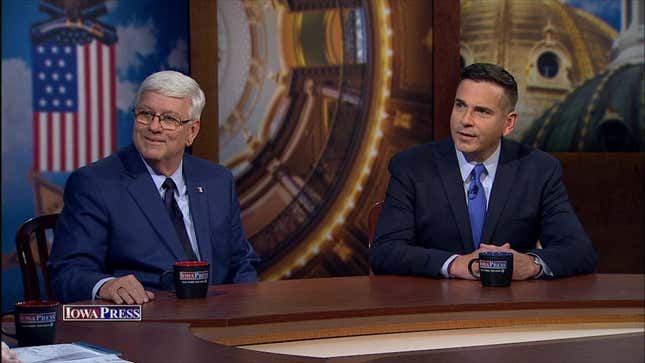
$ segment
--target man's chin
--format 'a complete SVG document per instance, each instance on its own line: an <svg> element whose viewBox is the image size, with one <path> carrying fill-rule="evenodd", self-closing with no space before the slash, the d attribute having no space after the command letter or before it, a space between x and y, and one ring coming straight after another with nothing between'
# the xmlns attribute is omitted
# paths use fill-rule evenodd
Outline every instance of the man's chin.
<svg viewBox="0 0 645 363"><path fill-rule="evenodd" d="M455 147L460 151L463 153L470 153L476 151L477 151L477 146L473 143L467 143L460 141L455 141Z"/></svg>
<svg viewBox="0 0 645 363"><path fill-rule="evenodd" d="M147 148L144 150L140 150L140 152L144 159L148 160L149 161L154 161L161 160L164 154L160 151L162 150L157 150L153 148Z"/></svg>
<svg viewBox="0 0 645 363"><path fill-rule="evenodd" d="M159 155L163 153L163 144L158 144L147 142L144 142L140 143L135 143L136 148L142 155L147 156L153 157L155 155Z"/></svg>

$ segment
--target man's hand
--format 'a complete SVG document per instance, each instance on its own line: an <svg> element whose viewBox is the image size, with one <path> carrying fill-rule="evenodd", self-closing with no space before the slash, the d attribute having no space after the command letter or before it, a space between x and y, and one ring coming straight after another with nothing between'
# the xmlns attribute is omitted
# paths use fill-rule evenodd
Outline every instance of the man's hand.
<svg viewBox="0 0 645 363"><path fill-rule="evenodd" d="M144 290L142 285L133 274L121 277L105 282L101 287L98 294L101 299L112 301L119 305L124 303L128 304L141 304L146 303L155 298L155 296L152 292Z"/></svg>
<svg viewBox="0 0 645 363"><path fill-rule="evenodd" d="M534 278L540 271L540 266L533 262L533 256L532 256L518 252L510 248L510 243L506 243L501 246L482 244L480 246L480 250L485 251L498 251L509 252L513 254L513 280L524 280Z"/></svg>
<svg viewBox="0 0 645 363"><path fill-rule="evenodd" d="M450 275L457 278L474 280L476 279L468 270L468 266L469 262L473 259L478 258L481 248L466 255L459 255L454 259L449 267L448 271ZM478 263L472 265L473 272L477 273L479 269Z"/></svg>
<svg viewBox="0 0 645 363"><path fill-rule="evenodd" d="M5 342L1 342L1 352L2 362L5 363L21 363L21 362L18 358L15 352L12 351Z"/></svg>

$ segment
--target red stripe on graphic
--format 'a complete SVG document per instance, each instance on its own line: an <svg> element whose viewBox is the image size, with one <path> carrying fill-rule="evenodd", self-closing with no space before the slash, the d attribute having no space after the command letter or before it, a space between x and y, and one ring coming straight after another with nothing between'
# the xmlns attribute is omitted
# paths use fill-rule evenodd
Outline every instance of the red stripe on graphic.
<svg viewBox="0 0 645 363"><path fill-rule="evenodd" d="M54 139L53 130L53 115L50 111L47 114L46 126L47 125L46 135L47 139L47 164L45 170L53 170L53 153L55 152L53 144L53 137Z"/></svg>
<svg viewBox="0 0 645 363"><path fill-rule="evenodd" d="M90 48L88 44L83 46L84 57L85 59L84 65L85 81L85 115L83 115L83 121L86 125L86 133L85 138L86 158L85 163L87 164L92 161L91 134L91 81L90 76L91 72L90 65Z"/></svg>
<svg viewBox="0 0 645 363"><path fill-rule="evenodd" d="M40 149L39 126L38 124L39 114L38 112L34 112L32 122L32 129L33 151L33 172L37 172L41 170L40 159L39 161L40 153Z"/></svg>
<svg viewBox="0 0 645 363"><path fill-rule="evenodd" d="M76 169L80 167L79 156L79 147L80 143L79 138L79 119L78 112L74 112L73 115L73 168Z"/></svg>
<svg viewBox="0 0 645 363"><path fill-rule="evenodd" d="M113 44L109 47L110 51L110 63L109 67L110 81L110 104L112 120L110 120L112 132L111 133L111 150L113 153L116 149L117 139L117 131L116 124L117 126L116 109L116 75L115 68L116 70L115 51L115 45Z"/></svg>
<svg viewBox="0 0 645 363"><path fill-rule="evenodd" d="M67 151L66 136L66 130L68 121L67 119L67 115L64 111L61 115L60 139L60 143L59 152L61 153L60 162L60 171L67 171L66 158Z"/></svg>
<svg viewBox="0 0 645 363"><path fill-rule="evenodd" d="M97 86L98 108L98 158L102 158L104 149L104 123L108 121L104 117L103 110L104 106L103 75L103 58L102 60L103 46L97 42L97 66L96 64L97 72Z"/></svg>

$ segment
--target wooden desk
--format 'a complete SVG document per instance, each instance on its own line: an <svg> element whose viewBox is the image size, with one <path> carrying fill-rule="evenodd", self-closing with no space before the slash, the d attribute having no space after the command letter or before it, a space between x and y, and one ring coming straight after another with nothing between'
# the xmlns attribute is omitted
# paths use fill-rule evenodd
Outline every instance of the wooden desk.
<svg viewBox="0 0 645 363"><path fill-rule="evenodd" d="M645 359L642 333L512 344L341 357L327 359L291 356L253 351L226 345L249 344L321 337L351 336L365 334L484 327L605 322L643 322L645 305L644 275L597 274L551 281L537 280L514 282L510 288L483 288L477 281L441 280L393 276L378 276L276 281L247 284L212 286L206 299L192 300L179 300L169 293L159 292L156 301L143 305L143 322L60 322L57 337L58 342L83 341L121 351L125 359L141 362L365 362L369 361L398 362L404 357L411 361L480 362L484 361L563 362L579 361L592 362L641 362Z"/></svg>

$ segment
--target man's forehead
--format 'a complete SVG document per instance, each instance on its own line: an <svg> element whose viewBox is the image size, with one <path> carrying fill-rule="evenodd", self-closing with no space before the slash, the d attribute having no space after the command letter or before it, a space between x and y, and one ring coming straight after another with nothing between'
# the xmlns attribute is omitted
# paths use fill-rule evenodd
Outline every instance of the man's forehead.
<svg viewBox="0 0 645 363"><path fill-rule="evenodd" d="M183 98L179 97L167 96L155 91L148 91L143 93L138 101L139 106L143 105L152 106L163 106L164 109L179 112L185 109L190 107L190 100L187 96Z"/></svg>
<svg viewBox="0 0 645 363"><path fill-rule="evenodd" d="M501 105L505 101L504 97L505 95L503 87L495 83L487 81L477 81L466 79L460 82L458 86L455 98L469 104L488 107Z"/></svg>
<svg viewBox="0 0 645 363"><path fill-rule="evenodd" d="M152 98L152 97L156 98L160 98L168 100L172 102L174 101L179 102L190 101L190 98L187 96L183 97L179 96L171 96L164 93L167 93L160 90L147 90L141 93L141 98Z"/></svg>

